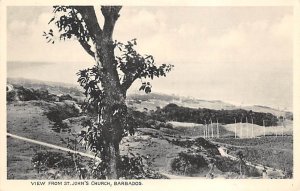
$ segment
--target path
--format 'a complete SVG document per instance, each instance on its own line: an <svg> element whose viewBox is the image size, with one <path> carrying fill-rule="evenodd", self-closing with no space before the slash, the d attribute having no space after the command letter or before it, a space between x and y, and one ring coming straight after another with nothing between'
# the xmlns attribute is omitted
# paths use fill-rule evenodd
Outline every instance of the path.
<svg viewBox="0 0 300 191"><path fill-rule="evenodd" d="M63 147L47 143L23 137L9 133L7 133L7 136L10 137L18 139L24 141L32 143L43 146L55 149L72 153L81 155L82 156L83 156L94 159L98 160L102 160L98 157L96 157L93 155L81 152L73 150Z"/></svg>

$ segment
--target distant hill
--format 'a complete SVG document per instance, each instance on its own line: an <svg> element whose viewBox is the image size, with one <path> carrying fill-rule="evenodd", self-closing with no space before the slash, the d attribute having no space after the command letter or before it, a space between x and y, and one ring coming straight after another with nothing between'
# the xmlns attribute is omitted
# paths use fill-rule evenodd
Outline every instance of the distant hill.
<svg viewBox="0 0 300 191"><path fill-rule="evenodd" d="M283 111L269 107L265 106L258 105L254 105L252 106L247 106L243 107L243 109L248 110L256 111L257 112L270 113L277 116L286 116L290 113L292 112L284 111Z"/></svg>
<svg viewBox="0 0 300 191"><path fill-rule="evenodd" d="M237 107L232 104L226 103L222 101L216 100L211 100L211 101L192 98L176 96L177 95L170 95L159 93L152 93L148 94L140 93L141 94L136 93L128 95L128 103L137 109L137 110L142 111L146 108L148 109L146 110L156 110L157 107L163 107L169 104L169 103L173 103L183 107L196 108L194 109L201 108L205 108L218 110L223 109L236 109Z"/></svg>
<svg viewBox="0 0 300 191"><path fill-rule="evenodd" d="M66 83L58 82L52 82L36 80L31 79L19 78L7 78L7 83L10 84L15 85L13 84L22 86L26 88L41 89L50 91L49 92L49 93L58 95L61 94L70 94L74 96L78 96L82 95L82 93L80 87L75 85Z"/></svg>
<svg viewBox="0 0 300 191"><path fill-rule="evenodd" d="M194 98L184 97L174 95L170 95L161 93L153 93L147 94L140 92L142 93L132 93L127 96L127 102L129 106L134 108L139 111L149 110L156 110L158 106L161 108L169 104L169 103L173 103L179 106L187 107L192 108L204 108L218 110L224 109L225 110L231 110L238 109L251 110L257 112L270 113L277 116L289 116L289 118L292 118L292 112L283 111L276 109L270 107L257 105L240 107L235 105L218 100L203 100ZM39 88L48 90L50 93L58 95L59 94L69 94L75 96L83 96L81 87L73 84L57 82L51 82L36 80L20 78L8 78L7 81L8 84L16 84L21 85L27 88L31 88L35 89Z"/></svg>

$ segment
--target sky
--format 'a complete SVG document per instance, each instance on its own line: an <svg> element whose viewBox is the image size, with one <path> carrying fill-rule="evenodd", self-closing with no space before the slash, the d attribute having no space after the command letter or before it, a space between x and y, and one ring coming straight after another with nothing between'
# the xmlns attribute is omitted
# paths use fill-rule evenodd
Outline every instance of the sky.
<svg viewBox="0 0 300 191"><path fill-rule="evenodd" d="M210 100L219 100L240 105L264 105L282 109L292 110L293 84L293 7L200 7L185 7L123 7L116 25L114 33L114 39L124 42L137 37L139 53L153 55L158 64L165 63L174 64L174 70L165 78L152 81L153 91ZM7 13L7 59L12 62L19 61L23 63L8 65L8 77L22 77L43 80L76 83L76 73L79 69L91 67L94 63L92 58L84 51L76 41L63 41L48 45L42 33L50 28L48 22L52 15L52 7L28 7L9 7ZM139 88L140 80L129 90L132 92ZM100 25L104 23L99 10L97 16Z"/></svg>

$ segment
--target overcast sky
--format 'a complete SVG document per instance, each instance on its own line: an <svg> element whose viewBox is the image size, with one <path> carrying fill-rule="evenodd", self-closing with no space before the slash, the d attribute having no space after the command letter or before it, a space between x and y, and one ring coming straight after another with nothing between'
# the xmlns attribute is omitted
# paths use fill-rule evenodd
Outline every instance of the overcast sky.
<svg viewBox="0 0 300 191"><path fill-rule="evenodd" d="M169 63L176 66L167 78L161 78L153 82L153 91L181 95L210 100L221 100L237 104L257 104L283 108L292 109L292 74L293 16L292 7L123 7L120 18L117 22L113 38L122 41L138 38L138 50L144 54L152 54L158 63ZM8 61L37 62L48 62L34 67L8 67L10 76L32 78L43 80L76 83L76 77L75 73L78 69L92 66L93 60L80 46L77 41L58 42L53 45L47 44L41 33L49 29L48 22L51 17L52 7L8 7ZM132 86L131 91L135 90L139 84ZM100 15L97 16L101 24Z"/></svg>

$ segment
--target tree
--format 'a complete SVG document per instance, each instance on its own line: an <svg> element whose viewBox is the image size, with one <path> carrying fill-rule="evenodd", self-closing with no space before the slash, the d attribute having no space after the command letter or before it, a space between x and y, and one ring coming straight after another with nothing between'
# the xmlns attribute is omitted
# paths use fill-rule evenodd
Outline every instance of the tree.
<svg viewBox="0 0 300 191"><path fill-rule="evenodd" d="M122 138L128 134L133 134L132 118L128 114L125 102L127 90L137 78L143 80L150 78L165 76L170 71L173 66L165 64L160 66L156 66L153 56L149 55L141 56L134 48L136 44L136 39L123 43L112 40L115 25L120 15L121 6L101 6L101 10L104 20L104 25L101 27L97 20L95 9L91 6L54 6L53 12L54 14L49 23L55 23L58 29L60 40L71 39L76 39L85 51L95 60L95 64L92 68L84 69L78 72L79 77L78 81L84 89L84 93L87 98L85 109L92 111L96 114L97 118L94 123L90 123L89 130L84 135L90 149L100 156L104 164L103 168L107 178L112 179L118 178L118 166L120 159L119 144ZM44 32L45 37L49 43L54 43L56 36L51 28L48 33ZM152 86L150 82L143 82L140 89L150 94ZM119 56L115 53L119 50Z"/></svg>

